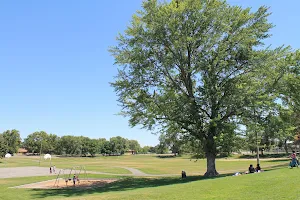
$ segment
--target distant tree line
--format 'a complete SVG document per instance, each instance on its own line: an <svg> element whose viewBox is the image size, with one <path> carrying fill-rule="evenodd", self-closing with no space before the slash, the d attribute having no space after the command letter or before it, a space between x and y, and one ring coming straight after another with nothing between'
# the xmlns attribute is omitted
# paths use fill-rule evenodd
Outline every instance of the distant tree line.
<svg viewBox="0 0 300 200"><path fill-rule="evenodd" d="M137 140L130 140L119 136L113 137L108 140L104 138L92 139L88 137L80 136L65 135L60 137L54 134L49 134L44 131L35 132L28 135L21 143L21 138L18 130L13 130L8 130L0 134L0 157L5 157L3 156L7 153L13 154L17 153L19 148L22 147L27 149L28 153L37 154L45 154L47 153L59 155L76 156L95 156L96 154L111 155L123 155L126 151L143 154L148 153L157 153L157 148L148 146L142 147Z"/></svg>
<svg viewBox="0 0 300 200"><path fill-rule="evenodd" d="M15 154L20 147L26 148L30 154L48 153L57 155L76 156L95 156L96 154L111 155L122 155L127 151L131 150L135 153L139 154L154 153L158 154L173 153L174 155L187 154L191 154L198 158L205 157L205 153L201 147L201 143L191 137L186 136L182 136L174 131L167 132L159 137L159 144L155 146L146 146L142 147L137 140L130 140L119 136L113 137L108 140L104 138L92 139L88 137L67 135L60 137L54 134L49 134L43 131L31 133L22 141L18 130L14 129L0 133L0 158L4 157L6 153ZM251 121L245 119L245 129L238 132L237 127L232 126L228 126L225 133L217 141L217 153L221 156L229 156L234 152L240 152L243 150L250 151L253 153L257 151L257 144L262 155L267 150L271 150L275 148L279 148L284 149L287 154L289 148L296 149L297 145L300 146L300 134L296 124L300 124L299 117L293 110L280 108L277 115L268 114L260 118L256 121L257 126L253 126ZM288 148L288 142L291 144Z"/></svg>
<svg viewBox="0 0 300 200"><path fill-rule="evenodd" d="M23 146L25 148L31 153L47 153L59 155L82 156L95 156L96 154L111 155L123 155L127 150L132 150L136 153L147 153L146 148L142 148L139 143L135 140L130 140L119 136L113 137L108 140L104 138L92 139L88 137L67 135L60 137L54 134L49 134L43 131L35 132L29 135L24 139Z"/></svg>

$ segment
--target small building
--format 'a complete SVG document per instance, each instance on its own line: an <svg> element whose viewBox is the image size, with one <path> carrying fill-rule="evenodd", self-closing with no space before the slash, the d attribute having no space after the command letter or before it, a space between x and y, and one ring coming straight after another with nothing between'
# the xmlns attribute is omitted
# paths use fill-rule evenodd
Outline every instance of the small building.
<svg viewBox="0 0 300 200"><path fill-rule="evenodd" d="M26 155L28 152L28 150L24 148L19 148L18 150L18 154L21 155Z"/></svg>
<svg viewBox="0 0 300 200"><path fill-rule="evenodd" d="M130 149L126 151L125 154L126 155L132 155L136 154L136 151L134 150L130 150Z"/></svg>

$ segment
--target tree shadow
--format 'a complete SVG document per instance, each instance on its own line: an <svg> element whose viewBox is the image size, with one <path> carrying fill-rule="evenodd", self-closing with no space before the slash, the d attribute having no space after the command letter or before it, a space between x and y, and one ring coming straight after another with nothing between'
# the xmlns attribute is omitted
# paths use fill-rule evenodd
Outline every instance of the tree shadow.
<svg viewBox="0 0 300 200"><path fill-rule="evenodd" d="M277 165L268 167L265 169L264 170L265 172L270 171L281 169L284 167L288 167L288 163L284 163L284 164Z"/></svg>
<svg viewBox="0 0 300 200"><path fill-rule="evenodd" d="M264 161L267 162L278 162L285 161L289 161L292 159L288 158L281 158L283 159L270 160Z"/></svg>
<svg viewBox="0 0 300 200"><path fill-rule="evenodd" d="M157 156L156 157L156 158L165 159L171 158L175 158L179 156L171 155L159 155Z"/></svg>
<svg viewBox="0 0 300 200"><path fill-rule="evenodd" d="M286 158L289 154L284 153L280 153L278 154L267 154L261 155L260 153L259 157L262 158ZM247 154L248 155L242 155L238 157L242 159L244 158L245 159L254 159L258 156L255 154L251 155Z"/></svg>
<svg viewBox="0 0 300 200"><path fill-rule="evenodd" d="M107 192L118 191L126 191L138 189L143 188L147 188L163 186L169 185L182 184L201 180L206 181L204 180L215 179L220 178L228 176L232 176L232 173L228 174L224 174L214 177L192 176L186 177L188 178L183 179L176 177L151 178L137 178L127 177L120 180L116 182L108 184L102 187L98 187L87 189L77 188L55 189L31 189L36 192L33 194L34 198L38 198L42 199L43 198L59 196L62 197L76 197L83 196L89 194L99 194Z"/></svg>
<svg viewBox="0 0 300 200"><path fill-rule="evenodd" d="M119 181L108 184L102 187L97 187L86 189L88 188L76 188L54 189L31 189L36 193L32 194L34 198L40 199L50 197L54 197L58 196L67 198L68 197L78 197L90 194L99 194L108 192L127 191L144 188L151 188L170 185L183 184L192 182L197 181L204 181L208 180L221 178L234 175L232 173L228 173L224 174L214 177L194 176L189 176L183 180L179 177L134 177L122 177ZM265 168L263 173L275 170L281 169L288 166L286 162L285 164L278 165Z"/></svg>

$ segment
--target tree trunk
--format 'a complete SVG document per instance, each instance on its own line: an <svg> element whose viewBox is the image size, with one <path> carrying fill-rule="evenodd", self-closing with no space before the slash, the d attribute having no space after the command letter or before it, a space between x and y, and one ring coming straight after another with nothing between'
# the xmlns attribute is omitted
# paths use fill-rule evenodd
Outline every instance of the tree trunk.
<svg viewBox="0 0 300 200"><path fill-rule="evenodd" d="M206 139L205 150L207 161L207 170L204 176L209 177L216 176L219 174L216 170L215 162L216 154L216 146L214 138L214 136L216 133L216 127L212 125L210 128L208 138Z"/></svg>
<svg viewBox="0 0 300 200"><path fill-rule="evenodd" d="M287 155L288 153L288 151L287 140L284 140L284 148Z"/></svg>
<svg viewBox="0 0 300 200"><path fill-rule="evenodd" d="M208 152L206 153L207 161L207 171L204 175L204 176L209 177L216 176L220 174L216 171L215 161L216 155L214 153Z"/></svg>

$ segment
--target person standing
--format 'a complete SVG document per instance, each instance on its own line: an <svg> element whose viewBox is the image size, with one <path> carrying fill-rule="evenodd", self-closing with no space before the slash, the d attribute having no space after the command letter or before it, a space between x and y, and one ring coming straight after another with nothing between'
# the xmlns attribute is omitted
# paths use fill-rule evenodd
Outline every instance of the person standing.
<svg viewBox="0 0 300 200"><path fill-rule="evenodd" d="M75 186L76 181L76 177L74 173L73 180L73 186Z"/></svg>
<svg viewBox="0 0 300 200"><path fill-rule="evenodd" d="M297 167L298 166L297 157L295 151L292 151L292 155L290 156L292 159L291 163L290 164L291 167Z"/></svg>

